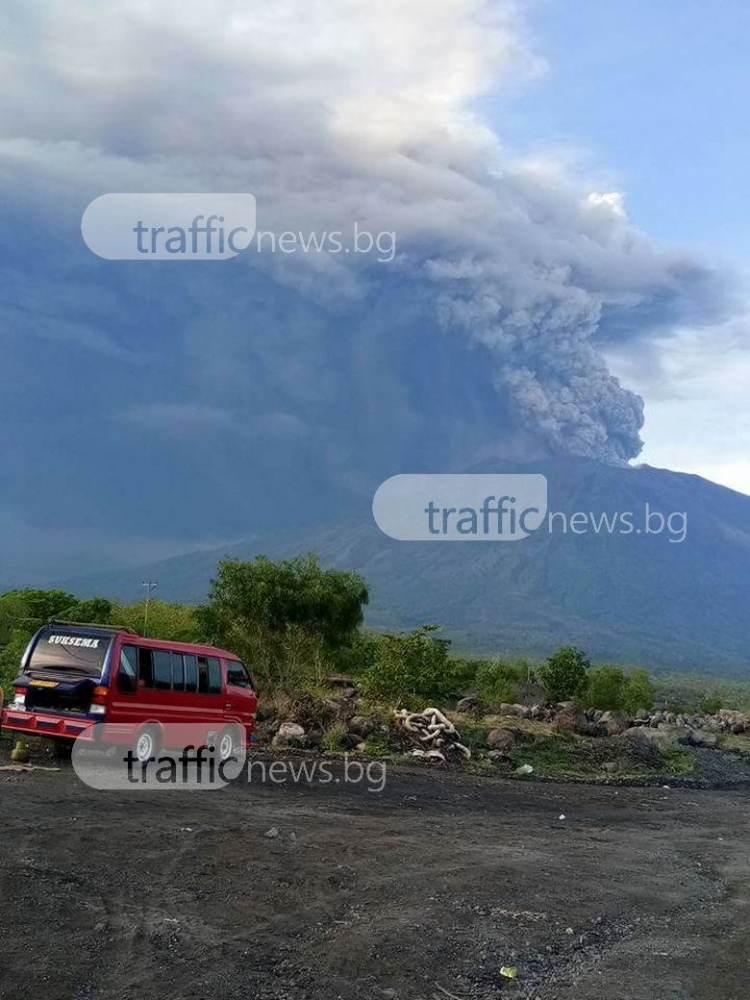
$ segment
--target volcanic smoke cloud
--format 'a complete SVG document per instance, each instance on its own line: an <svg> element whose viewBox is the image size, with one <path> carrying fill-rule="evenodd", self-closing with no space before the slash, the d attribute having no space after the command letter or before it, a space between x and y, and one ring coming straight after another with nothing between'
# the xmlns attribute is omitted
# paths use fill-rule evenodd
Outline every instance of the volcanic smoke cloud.
<svg viewBox="0 0 750 1000"><path fill-rule="evenodd" d="M725 294L722 280L689 258L659 251L628 222L620 195L598 191L551 158L514 159L480 113L482 95L545 70L522 43L521 4L496 0L220 0L41 0L34 4L6 3L0 105L7 136L0 145L0 181L8 204L3 225L19 245L3 322L16 336L18 377L50 393L82 451L96 442L134 457L148 451L153 491L168 490L173 508L162 524L197 537L207 498L199 485L183 488L194 463L226 484L221 498L211 499L218 531L239 529L237 501L279 489L270 506L288 516L281 496L294 480L285 470L301 463L321 493L323 479L363 496L378 478L399 471L459 468L484 455L566 453L623 464L641 450L642 401L610 375L599 349L608 340L642 337L718 319ZM278 233L361 229L396 232L398 252L392 263L339 254L246 254L229 264L119 265L95 260L80 244L79 217L88 200L106 191L247 191L257 196L259 229ZM77 473L57 484L57 502L72 509L83 494L139 520L132 487L121 482L105 456L95 475L29 406L27 392L14 411L31 448L64 456ZM84 370L96 373L93 399L64 389L64 372L74 382ZM45 517L44 499L23 497L31 516ZM149 532L160 518L156 501L138 527Z"/></svg>

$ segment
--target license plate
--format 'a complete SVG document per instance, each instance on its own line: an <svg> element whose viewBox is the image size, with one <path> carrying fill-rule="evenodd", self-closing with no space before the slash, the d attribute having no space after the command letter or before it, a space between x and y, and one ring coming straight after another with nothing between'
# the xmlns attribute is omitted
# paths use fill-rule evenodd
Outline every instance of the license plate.
<svg viewBox="0 0 750 1000"><path fill-rule="evenodd" d="M60 682L55 682L42 680L31 680L30 685L35 687L50 688L56 688Z"/></svg>

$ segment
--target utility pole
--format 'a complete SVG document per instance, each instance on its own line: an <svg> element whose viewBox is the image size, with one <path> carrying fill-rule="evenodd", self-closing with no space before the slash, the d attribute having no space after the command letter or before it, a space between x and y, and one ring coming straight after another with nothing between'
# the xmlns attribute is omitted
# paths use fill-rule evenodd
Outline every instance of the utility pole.
<svg viewBox="0 0 750 1000"><path fill-rule="evenodd" d="M150 580L143 581L142 586L146 588L147 594L144 612L144 617L143 634L146 638L148 627L148 618L149 606L152 592L158 585L157 581Z"/></svg>

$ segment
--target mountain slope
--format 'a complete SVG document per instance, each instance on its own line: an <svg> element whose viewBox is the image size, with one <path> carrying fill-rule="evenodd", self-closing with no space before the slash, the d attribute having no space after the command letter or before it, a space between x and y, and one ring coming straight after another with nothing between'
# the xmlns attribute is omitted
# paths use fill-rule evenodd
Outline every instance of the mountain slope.
<svg viewBox="0 0 750 1000"><path fill-rule="evenodd" d="M459 648L543 655L562 643L579 642L597 659L675 668L710 670L742 675L750 672L750 498L697 477L648 467L615 468L588 461L565 460L519 467L492 460L471 472L536 471L548 475L550 511L611 516L632 511L634 525L642 526L646 503L654 512L687 514L687 533L683 542L670 541L668 535L598 533L590 526L586 535L563 531L559 518L552 533L544 526L528 538L515 543L401 543L383 536L370 516L274 536L259 536L212 551L189 554L130 571L105 573L65 582L77 593L99 593L131 600L138 599L144 574L159 580L159 596L165 599L201 601L221 555L249 558L260 553L276 558L317 551L326 564L359 570L372 586L368 622L375 627L408 627L426 622L442 623Z"/></svg>

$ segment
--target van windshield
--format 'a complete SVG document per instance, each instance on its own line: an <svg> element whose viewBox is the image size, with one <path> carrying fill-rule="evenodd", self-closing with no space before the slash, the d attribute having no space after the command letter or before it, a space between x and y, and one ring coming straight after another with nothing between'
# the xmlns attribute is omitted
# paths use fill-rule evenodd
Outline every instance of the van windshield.
<svg viewBox="0 0 750 1000"><path fill-rule="evenodd" d="M69 671L78 675L94 678L101 677L105 657L113 637L101 634L95 635L50 627L42 631L35 645L27 668L27 672L50 671Z"/></svg>

